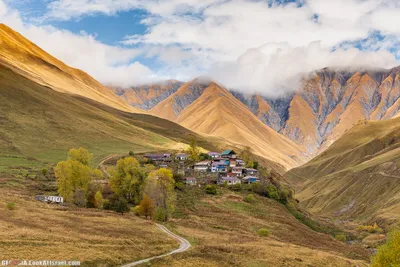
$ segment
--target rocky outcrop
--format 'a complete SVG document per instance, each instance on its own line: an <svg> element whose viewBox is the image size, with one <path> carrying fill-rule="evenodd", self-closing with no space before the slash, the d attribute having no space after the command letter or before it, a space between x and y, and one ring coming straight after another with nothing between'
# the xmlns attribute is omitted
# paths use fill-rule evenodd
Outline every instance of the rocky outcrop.
<svg viewBox="0 0 400 267"><path fill-rule="evenodd" d="M246 95L236 92L232 94L246 105L261 120L269 126L298 143L304 145L310 153L314 154L324 149L360 120L375 120L388 119L398 115L400 108L400 68L395 68L391 70L360 72L336 71L328 68L315 72L304 78L301 87L293 94L277 99L270 99L260 96Z"/></svg>

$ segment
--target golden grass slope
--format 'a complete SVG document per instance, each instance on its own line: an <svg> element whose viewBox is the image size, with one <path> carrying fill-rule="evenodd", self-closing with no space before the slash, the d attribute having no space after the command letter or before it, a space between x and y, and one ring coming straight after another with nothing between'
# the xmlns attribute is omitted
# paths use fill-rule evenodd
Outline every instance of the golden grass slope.
<svg viewBox="0 0 400 267"><path fill-rule="evenodd" d="M276 162L289 169L302 163L305 159L302 148L283 136L279 134L264 124L242 103L234 97L227 90L212 82L197 99L183 110L177 117L175 121L184 126L197 132L203 133L215 136L220 136L232 141L243 146L249 146L254 153L272 161ZM166 114L171 114L167 107Z"/></svg>
<svg viewBox="0 0 400 267"><path fill-rule="evenodd" d="M7 66L22 75L40 84L51 87L53 89L65 93L80 95L122 110L131 112L144 113L139 109L131 107L127 103L117 96L109 89L105 87L86 73L80 70L72 68L50 55L15 31L3 24L0 24L0 64Z"/></svg>
<svg viewBox="0 0 400 267"><path fill-rule="evenodd" d="M397 222L400 217L400 173L399 169L400 163L400 118L383 121L362 121L346 133L324 152L306 164L289 172L285 176L286 180L297 187L297 197L306 208L311 212L326 216L344 219L354 219L361 223L372 223L376 221L383 225L389 225Z"/></svg>

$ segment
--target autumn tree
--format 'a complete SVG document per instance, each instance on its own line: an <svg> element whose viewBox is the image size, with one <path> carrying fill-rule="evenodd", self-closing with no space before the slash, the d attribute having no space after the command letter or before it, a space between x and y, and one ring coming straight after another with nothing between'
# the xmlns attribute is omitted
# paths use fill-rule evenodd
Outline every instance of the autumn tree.
<svg viewBox="0 0 400 267"><path fill-rule="evenodd" d="M251 148L248 146L247 146L241 151L240 155L240 159L241 157L245 163L246 167L249 168L254 168L256 163L254 161L251 155ZM258 166L258 163L257 164Z"/></svg>
<svg viewBox="0 0 400 267"><path fill-rule="evenodd" d="M396 266L400 266L400 231L399 229L395 229L390 232L387 240L385 244L379 247L377 252L376 254L372 259L372 267L377 267Z"/></svg>
<svg viewBox="0 0 400 267"><path fill-rule="evenodd" d="M71 149L68 154L68 159L77 161L83 164L84 165L88 166L92 163L91 162L93 155L89 153L89 151L83 148L78 148L80 149Z"/></svg>
<svg viewBox="0 0 400 267"><path fill-rule="evenodd" d="M84 190L86 192L92 176L92 170L87 166L75 160L69 159L69 160L58 163L54 170L57 181L58 192L60 196L61 196L68 201L72 200L76 191L80 189Z"/></svg>
<svg viewBox="0 0 400 267"><path fill-rule="evenodd" d="M146 217L147 220L148 217L152 218L154 213L155 207L153 202L151 198L146 195L144 195L144 197L139 206L139 214Z"/></svg>
<svg viewBox="0 0 400 267"><path fill-rule="evenodd" d="M123 197L129 202L134 203L138 203L141 198L141 188L145 178L146 174L146 170L140 167L139 161L132 157L128 157L123 159L118 160L116 166L109 169L110 177L111 177L110 184L115 194L121 197Z"/></svg>
<svg viewBox="0 0 400 267"><path fill-rule="evenodd" d="M170 169L161 168L158 170L156 170L150 173L148 177L146 178L144 192L151 199L155 205L158 214L163 214L162 218L159 217L160 220L167 221L173 211L175 207L176 195L174 191L174 186L175 182L173 178L173 174Z"/></svg>
<svg viewBox="0 0 400 267"><path fill-rule="evenodd" d="M187 153L194 162L199 161L201 152L197 145L197 141L194 137L190 142L190 145L187 151Z"/></svg>
<svg viewBox="0 0 400 267"><path fill-rule="evenodd" d="M97 208L102 208L103 204L103 196L101 192L102 191L97 191L94 197L95 202L93 203L96 205L93 205Z"/></svg>

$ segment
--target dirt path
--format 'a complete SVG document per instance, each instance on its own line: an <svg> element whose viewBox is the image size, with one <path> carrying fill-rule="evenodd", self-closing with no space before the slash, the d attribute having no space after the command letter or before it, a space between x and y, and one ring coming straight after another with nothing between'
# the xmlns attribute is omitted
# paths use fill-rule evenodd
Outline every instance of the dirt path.
<svg viewBox="0 0 400 267"><path fill-rule="evenodd" d="M154 259L165 257L174 254L183 252L188 250L191 246L190 242L187 240L173 233L164 226L159 224L156 224L160 229L166 233L171 237L179 241L180 242L180 246L179 248L168 253L162 255L156 256L150 258L137 261L121 266L122 267L127 267L136 266L150 261Z"/></svg>
<svg viewBox="0 0 400 267"><path fill-rule="evenodd" d="M100 169L105 175L107 177L109 176L106 169L106 166L104 165L106 161L115 157L119 155L117 154L112 154L110 155L105 158L99 163L99 167Z"/></svg>

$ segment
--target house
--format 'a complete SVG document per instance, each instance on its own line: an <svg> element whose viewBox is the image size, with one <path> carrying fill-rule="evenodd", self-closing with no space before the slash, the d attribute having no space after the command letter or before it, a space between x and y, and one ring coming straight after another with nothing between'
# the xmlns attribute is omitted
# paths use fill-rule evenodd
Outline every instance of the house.
<svg viewBox="0 0 400 267"><path fill-rule="evenodd" d="M221 153L221 157L226 158L232 158L232 159L236 158L236 153L232 150L226 150Z"/></svg>
<svg viewBox="0 0 400 267"><path fill-rule="evenodd" d="M188 156L186 153L179 153L175 155L175 159L180 161L184 161L187 160Z"/></svg>
<svg viewBox="0 0 400 267"><path fill-rule="evenodd" d="M259 178L254 176L247 176L242 179L243 183L247 183L249 184L253 183L260 182Z"/></svg>
<svg viewBox="0 0 400 267"><path fill-rule="evenodd" d="M236 165L239 166L245 166L245 162L241 159L236 159Z"/></svg>
<svg viewBox="0 0 400 267"><path fill-rule="evenodd" d="M233 185L242 183L241 182L240 179L239 179L235 177L222 177L218 180L218 184L221 185L225 184L225 183L229 185Z"/></svg>
<svg viewBox="0 0 400 267"><path fill-rule="evenodd" d="M245 171L246 175L251 176L258 176L258 170L251 168L246 168Z"/></svg>
<svg viewBox="0 0 400 267"><path fill-rule="evenodd" d="M197 179L193 177L187 177L185 178L184 179L184 183L187 185L197 185Z"/></svg>
<svg viewBox="0 0 400 267"><path fill-rule="evenodd" d="M237 175L235 173L231 172L230 172L225 175L228 177L237 177Z"/></svg>
<svg viewBox="0 0 400 267"><path fill-rule="evenodd" d="M166 154L145 154L144 157L150 160L155 161L170 161L171 159L171 154L164 153Z"/></svg>
<svg viewBox="0 0 400 267"><path fill-rule="evenodd" d="M229 166L230 164L230 160L229 158L225 158L219 157L220 158L216 158L212 161L215 162L224 162L225 164L225 165Z"/></svg>
<svg viewBox="0 0 400 267"><path fill-rule="evenodd" d="M219 158L220 157L220 153L216 152L208 152L207 154L213 159Z"/></svg>
<svg viewBox="0 0 400 267"><path fill-rule="evenodd" d="M234 175L238 177L243 175L243 168L241 167L233 167L232 169L232 173L236 174Z"/></svg>
<svg viewBox="0 0 400 267"><path fill-rule="evenodd" d="M225 162L213 162L211 166L211 172L218 173L226 173L228 170L227 166Z"/></svg>
<svg viewBox="0 0 400 267"><path fill-rule="evenodd" d="M195 171L204 172L208 171L211 165L211 162L209 161L203 161L199 162L194 165L194 169Z"/></svg>
<svg viewBox="0 0 400 267"><path fill-rule="evenodd" d="M236 159L229 159L229 166L232 167L236 167L237 166Z"/></svg>

